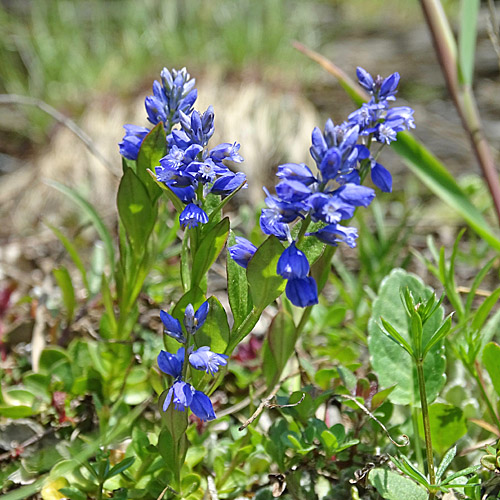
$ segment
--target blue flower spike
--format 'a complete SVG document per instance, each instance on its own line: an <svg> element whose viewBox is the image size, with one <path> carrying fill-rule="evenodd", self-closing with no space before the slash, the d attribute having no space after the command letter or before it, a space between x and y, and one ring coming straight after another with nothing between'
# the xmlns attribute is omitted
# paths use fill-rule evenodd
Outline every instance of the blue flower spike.
<svg viewBox="0 0 500 500"><path fill-rule="evenodd" d="M415 127L412 109L406 106L391 107L391 103L395 101L400 78L397 72L385 78L378 76L374 77L363 68L358 67L356 71L359 83L370 94L370 100L348 116L347 121L336 125L331 119L327 120L323 130L317 127L312 130L310 153L316 165L315 173L305 164L287 163L279 166L277 176L280 180L276 186L276 194L271 194L265 187L267 208L261 210L260 225L264 234L276 236L280 240L291 241L290 225L303 221L316 223L317 231L305 233L305 237L313 237L334 247L343 242L352 248L356 245L357 231L354 227L342 226L341 222L352 218L357 207L368 207L376 195L374 189L362 185L362 180L370 171L372 183L383 192L392 192L392 177L389 171L377 161L379 147L375 156L368 149L377 141L381 146L388 145L397 140L398 133ZM278 260L277 273L287 280L286 295L294 305L305 307L318 302L317 287L313 278L309 276L309 264L306 257L297 248L293 241ZM229 248L231 258L243 267L247 266L252 251L242 243Z"/></svg>

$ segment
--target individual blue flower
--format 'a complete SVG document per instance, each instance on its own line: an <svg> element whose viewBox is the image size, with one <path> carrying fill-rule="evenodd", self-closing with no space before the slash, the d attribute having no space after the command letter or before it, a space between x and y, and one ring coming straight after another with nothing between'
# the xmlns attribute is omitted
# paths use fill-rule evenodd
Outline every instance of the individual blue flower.
<svg viewBox="0 0 500 500"><path fill-rule="evenodd" d="M184 347L180 347L175 355L163 350L158 354L157 361L158 365L161 371L177 379L177 378L181 377L183 364L184 363L185 351Z"/></svg>
<svg viewBox="0 0 500 500"><path fill-rule="evenodd" d="M300 250L296 248L295 242L292 242L288 248L286 248L280 257L277 264L277 273L285 279L300 278L304 278L308 275L310 267L306 255Z"/></svg>
<svg viewBox="0 0 500 500"><path fill-rule="evenodd" d="M180 321L175 318L166 312L162 310L160 312L160 317L165 327L164 332L168 335L176 340L181 343L185 343L186 341L185 337L184 337Z"/></svg>
<svg viewBox="0 0 500 500"><path fill-rule="evenodd" d="M236 244L229 247L228 249L231 257L237 264L246 269L250 260L258 248L246 239L242 237L235 237Z"/></svg>
<svg viewBox="0 0 500 500"><path fill-rule="evenodd" d="M208 346L204 346L189 354L189 363L195 368L199 370L203 370L207 373L213 376L219 370L219 366L223 366L227 365L228 356L223 354L219 354L212 352Z"/></svg>
<svg viewBox="0 0 500 500"><path fill-rule="evenodd" d="M234 144L228 143L223 143L210 150L209 155L212 160L216 161L229 160L238 163L242 163L243 159L238 153L241 145L235 142Z"/></svg>
<svg viewBox="0 0 500 500"><path fill-rule="evenodd" d="M278 167L277 177L290 181L299 181L304 185L308 186L318 181L317 180L307 165L303 163L299 164L291 163L286 163L288 164L283 164Z"/></svg>
<svg viewBox="0 0 500 500"><path fill-rule="evenodd" d="M211 193L216 195L227 196L233 192L243 184L246 182L246 176L244 173L240 172L235 173L228 171L229 172L216 179L210 190ZM243 189L248 186L244 184Z"/></svg>
<svg viewBox="0 0 500 500"><path fill-rule="evenodd" d="M180 215L179 219L181 227L184 228L186 227L190 228L198 226L200 224L204 224L208 222L208 217L204 210L197 205L193 203L189 203Z"/></svg>
<svg viewBox="0 0 500 500"><path fill-rule="evenodd" d="M179 411L184 411L187 406L188 408L191 404L193 396L193 389L191 385L179 379L175 381L171 388L169 390L163 404L163 411L166 412L172 401L174 404L174 408Z"/></svg>
<svg viewBox="0 0 500 500"><path fill-rule="evenodd" d="M360 67L357 67L356 72L358 79L360 85L366 90L370 93L373 93L374 87L374 82L373 78L367 71Z"/></svg>
<svg viewBox="0 0 500 500"><path fill-rule="evenodd" d="M183 322L187 332L192 335L196 333L197 330L201 328L206 320L208 314L209 308L209 302L205 301L199 308L195 313L194 309L192 304L188 304L185 310L185 314Z"/></svg>
<svg viewBox="0 0 500 500"><path fill-rule="evenodd" d="M141 146L145 136L151 131L147 128L129 124L128 124L124 126L126 133L119 145L120 154L124 157L131 160L136 160Z"/></svg>
<svg viewBox="0 0 500 500"><path fill-rule="evenodd" d="M367 207L371 203L375 196L375 191L371 188L364 186L352 183L348 183L343 186L336 191L336 193L341 199L350 204L356 206L362 206Z"/></svg>
<svg viewBox="0 0 500 500"><path fill-rule="evenodd" d="M384 167L380 164L374 161L371 167L371 177L373 184L384 192L392 192L392 177L389 171Z"/></svg>
<svg viewBox="0 0 500 500"><path fill-rule="evenodd" d="M303 278L294 278L288 280L285 290L287 298L291 301L293 305L300 307L307 307L318 303L318 295L316 281L311 277L305 277Z"/></svg>
<svg viewBox="0 0 500 500"><path fill-rule="evenodd" d="M212 420L216 418L210 398L201 391L193 390L191 403L190 408L195 415L199 418L204 421Z"/></svg>
<svg viewBox="0 0 500 500"><path fill-rule="evenodd" d="M330 224L312 233L306 233L307 236L316 236L319 240L332 246L338 246L338 243L343 242L352 248L356 247L356 240L358 236L357 229L352 227L346 227L335 224Z"/></svg>

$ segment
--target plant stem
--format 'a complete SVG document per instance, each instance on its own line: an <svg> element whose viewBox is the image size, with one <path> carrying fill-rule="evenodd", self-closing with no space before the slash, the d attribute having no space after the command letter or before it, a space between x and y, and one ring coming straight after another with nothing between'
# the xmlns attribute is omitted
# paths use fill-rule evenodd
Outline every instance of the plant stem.
<svg viewBox="0 0 500 500"><path fill-rule="evenodd" d="M417 461L421 470L424 470L424 462L423 458L422 449L420 445L420 440L418 426L418 419L417 412L413 411L414 409L412 407L412 421L413 425L414 441L416 446L415 451Z"/></svg>
<svg viewBox="0 0 500 500"><path fill-rule="evenodd" d="M433 485L436 483L436 479L433 460L433 452L429 416L427 402L423 365L423 359L416 359L416 363L421 405L425 440L426 449L427 465L430 484ZM429 500L433 500L435 493L433 492L429 492Z"/></svg>

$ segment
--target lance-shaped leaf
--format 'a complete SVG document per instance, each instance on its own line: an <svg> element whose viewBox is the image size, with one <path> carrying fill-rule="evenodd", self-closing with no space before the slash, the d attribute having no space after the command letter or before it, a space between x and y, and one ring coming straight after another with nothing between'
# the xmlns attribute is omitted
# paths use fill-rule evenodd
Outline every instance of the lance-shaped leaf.
<svg viewBox="0 0 500 500"><path fill-rule="evenodd" d="M159 186L151 177L148 170L155 171L155 167L160 164L159 160L165 155L167 146L165 130L162 122L160 122L147 134L142 143L137 158L136 173L147 189L150 199L154 202L157 200L161 193Z"/></svg>

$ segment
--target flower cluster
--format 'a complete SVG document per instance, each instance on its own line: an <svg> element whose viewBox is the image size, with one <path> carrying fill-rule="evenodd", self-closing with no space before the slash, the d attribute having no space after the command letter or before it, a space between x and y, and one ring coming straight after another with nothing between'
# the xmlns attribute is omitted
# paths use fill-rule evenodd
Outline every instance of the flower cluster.
<svg viewBox="0 0 500 500"><path fill-rule="evenodd" d="M167 411L172 401L176 410L184 411L188 406L196 416L203 420L209 420L216 419L212 404L208 396L201 391L196 390L192 385L185 381L187 373L186 356L186 347L180 347L175 355L162 350L158 356L157 360L160 370L174 378L174 382L168 391L163 404L163 411ZM187 336L185 336L180 321L164 311L159 312L164 328L165 333L179 342L187 345L187 358L190 366L195 369L204 371L213 376L218 370L220 366L226 366L228 356L212 352L209 346L202 346L195 350L189 342L198 329L202 327L206 319L209 307L208 302L204 302L196 312L190 303L186 308L183 324Z"/></svg>
<svg viewBox="0 0 500 500"><path fill-rule="evenodd" d="M390 102L394 101L400 76L397 72L384 79L379 76L374 78L362 68L357 68L357 74L360 85L371 95L370 101L351 114L346 122L336 126L329 118L323 131L316 127L312 133L311 155L316 165L314 172L305 164L287 163L278 167L277 176L280 180L276 187L276 195L271 195L265 187L267 208L263 209L260 218L260 226L264 233L290 242L277 263L277 273L287 280L286 295L295 306L305 307L318 303L317 287L313 278L309 276L310 266L306 255L298 248L304 237L314 237L327 244L337 246L340 241L352 247L356 246L357 230L353 227L343 226L339 222L352 218L357 207L370 205L376 191L361 184L369 171L373 184L384 192L392 191L392 176L377 160L380 147L374 156L369 149L375 142L382 146L396 140L397 132L414 127L413 110L407 106L390 108ZM257 248L243 238L238 238L236 244L229 249L231 257L241 266L246 267ZM298 221L303 221L297 242L293 239L290 225ZM305 232L312 222L315 229L311 232Z"/></svg>
<svg viewBox="0 0 500 500"><path fill-rule="evenodd" d="M161 83L155 80L153 87L153 95L145 98L145 105L148 121L154 125L162 122L166 130L171 130L173 126L180 122L180 113L190 114L197 97L197 91L194 87L196 79L192 79L186 69L177 70L164 68L161 73ZM130 160L136 160L144 137L150 132L149 128L132 125L125 125L126 134L119 146L121 155Z"/></svg>
<svg viewBox="0 0 500 500"><path fill-rule="evenodd" d="M238 163L244 161L238 152L240 147L238 143L222 143L212 149L208 149L208 143L214 132L214 112L211 105L203 114L192 109L198 93L194 88L195 80L191 79L185 68L179 71L173 69L171 73L165 67L161 74L162 83L155 81L153 87L153 95L146 98L145 103L148 119L153 125L163 122L167 133L166 144L167 154L160 161L160 165L155 168L157 181L165 184L186 206L179 219L182 226L191 228L208 222L208 216L202 208L203 199L210 193L224 197L229 195L246 183L246 177L242 172L234 173L223 162L227 160ZM120 145L120 152L126 158L135 160L144 139L150 129L133 125L125 125L126 134Z"/></svg>

